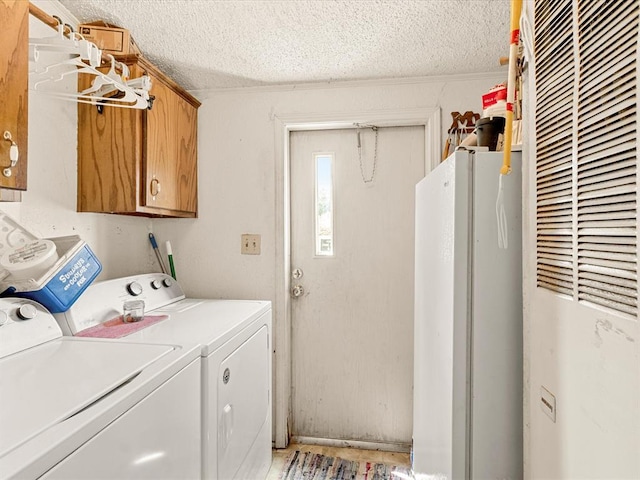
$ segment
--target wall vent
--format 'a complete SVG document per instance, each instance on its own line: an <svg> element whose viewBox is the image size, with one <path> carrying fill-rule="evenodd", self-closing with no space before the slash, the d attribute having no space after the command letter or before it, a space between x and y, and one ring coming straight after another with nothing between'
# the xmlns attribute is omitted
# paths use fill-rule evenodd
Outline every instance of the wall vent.
<svg viewBox="0 0 640 480"><path fill-rule="evenodd" d="M637 113L638 1L600 2L567 0L536 2L535 33L537 172L537 286L637 317L638 290L637 231Z"/></svg>

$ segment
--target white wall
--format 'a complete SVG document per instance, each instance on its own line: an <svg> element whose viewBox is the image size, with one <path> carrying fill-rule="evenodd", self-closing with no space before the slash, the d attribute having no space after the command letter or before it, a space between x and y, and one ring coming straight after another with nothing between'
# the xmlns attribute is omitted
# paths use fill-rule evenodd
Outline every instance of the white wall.
<svg viewBox="0 0 640 480"><path fill-rule="evenodd" d="M199 111L199 218L194 220L157 219L153 222L158 240L171 240L179 279L189 294L195 296L273 299L275 290L276 220L276 162L282 162L282 158L274 158L276 145L274 116L302 114L344 113L441 106L443 131L451 125L450 111L481 111L481 94L501 80L503 76L495 74L454 78L436 78L431 80L314 85L201 92L195 92L204 103ZM262 234L262 252L260 256L240 255L240 237L242 233Z"/></svg>
<svg viewBox="0 0 640 480"><path fill-rule="evenodd" d="M444 132L451 124L450 111L481 111L481 94L503 79L500 74L471 77L425 79L413 81L375 82L200 92L199 97L204 101L199 113L199 218L194 220L159 219L154 221L154 228L159 239L172 241L178 277L189 296L236 298L257 298L274 301L274 347L278 350L277 359L284 355L282 345L286 334L284 312L278 310L277 296L284 267L276 262L285 255L279 250L282 240L282 232L277 232L278 216L276 196L283 180L276 177L276 171L282 171L283 158L276 158L275 152L284 150L275 142L283 142L276 134L276 118L298 115L329 119L331 115L342 116L358 112L440 107L443 113L442 123ZM276 440L281 447L284 440L284 420L289 393L286 386L286 359L275 363ZM240 238L243 233L253 233L262 235L262 252L260 256L240 255ZM409 372L414 367L409 359L405 367Z"/></svg>
<svg viewBox="0 0 640 480"><path fill-rule="evenodd" d="M584 305L536 287L535 148L534 110L535 106L534 69L530 67L525 98L530 100L526 113L529 127L525 142L525 163L523 193L523 242L524 262L523 266L525 353L525 479L576 479L581 478L640 479L640 324L638 320L611 313L601 308ZM557 419L555 424L541 410L540 389L542 385L556 396ZM534 9L529 2L529 13Z"/></svg>
<svg viewBox="0 0 640 480"><path fill-rule="evenodd" d="M77 104L54 99L29 91L28 183L27 191L23 193L23 202L0 203L0 208L38 236L47 237L78 235L89 245L104 266L100 278L108 278L148 271L155 267L153 254L150 248L147 234L151 226L151 221L145 218L85 213L76 213L77 177ZM58 15L71 24L77 23L72 16L56 2L35 1L35 3L49 13ZM32 17L30 21L30 37L54 35L54 30ZM60 89L70 90L75 88L75 77L66 82L61 82Z"/></svg>

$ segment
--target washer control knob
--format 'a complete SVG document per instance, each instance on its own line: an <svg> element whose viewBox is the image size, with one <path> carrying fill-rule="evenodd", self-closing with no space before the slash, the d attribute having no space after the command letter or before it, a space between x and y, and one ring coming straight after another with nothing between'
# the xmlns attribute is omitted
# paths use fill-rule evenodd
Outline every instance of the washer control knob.
<svg viewBox="0 0 640 480"><path fill-rule="evenodd" d="M170 287L174 284L173 283L172 279L168 278L163 279L163 282L162 282L165 287Z"/></svg>
<svg viewBox="0 0 640 480"><path fill-rule="evenodd" d="M143 289L139 282L134 281L127 285L127 289L130 294L134 296L138 296L143 293Z"/></svg>
<svg viewBox="0 0 640 480"><path fill-rule="evenodd" d="M151 282L151 286L154 290L158 290L162 285L160 281L161 280L156 279Z"/></svg>
<svg viewBox="0 0 640 480"><path fill-rule="evenodd" d="M9 318L8 317L7 313L4 311L0 311L0 327L6 324L7 323Z"/></svg>
<svg viewBox="0 0 640 480"><path fill-rule="evenodd" d="M38 312L36 307L31 304L22 304L17 310L17 316L22 320L29 320L35 318Z"/></svg>

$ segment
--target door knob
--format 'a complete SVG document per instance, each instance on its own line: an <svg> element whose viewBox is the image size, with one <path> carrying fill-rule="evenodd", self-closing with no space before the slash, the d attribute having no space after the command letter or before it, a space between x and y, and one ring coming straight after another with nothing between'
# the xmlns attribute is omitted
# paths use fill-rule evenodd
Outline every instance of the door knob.
<svg viewBox="0 0 640 480"><path fill-rule="evenodd" d="M296 285L292 288L291 293L292 297L297 298L303 295L304 293L304 287L301 285Z"/></svg>

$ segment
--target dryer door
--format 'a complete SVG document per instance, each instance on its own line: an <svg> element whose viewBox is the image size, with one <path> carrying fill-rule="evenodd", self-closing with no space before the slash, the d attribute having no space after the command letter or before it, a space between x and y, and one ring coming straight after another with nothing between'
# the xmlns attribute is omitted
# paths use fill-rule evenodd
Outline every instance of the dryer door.
<svg viewBox="0 0 640 480"><path fill-rule="evenodd" d="M217 404L218 432L218 479L234 479L243 462L249 461L250 452L256 447L255 442L267 420L270 407L269 394L269 358L268 329L265 325L225 358L220 365L218 373L218 400Z"/></svg>

